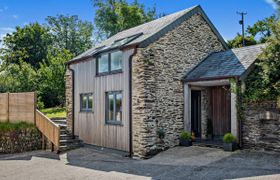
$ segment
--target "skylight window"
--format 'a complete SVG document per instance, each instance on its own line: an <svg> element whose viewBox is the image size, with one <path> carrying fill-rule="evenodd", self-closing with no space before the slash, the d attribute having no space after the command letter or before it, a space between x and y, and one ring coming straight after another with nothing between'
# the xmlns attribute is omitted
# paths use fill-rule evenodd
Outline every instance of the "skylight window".
<svg viewBox="0 0 280 180"><path fill-rule="evenodd" d="M142 35L144 33L141 33L137 34L124 38L114 41L114 43L110 46L115 47L116 47L124 45L128 43Z"/></svg>

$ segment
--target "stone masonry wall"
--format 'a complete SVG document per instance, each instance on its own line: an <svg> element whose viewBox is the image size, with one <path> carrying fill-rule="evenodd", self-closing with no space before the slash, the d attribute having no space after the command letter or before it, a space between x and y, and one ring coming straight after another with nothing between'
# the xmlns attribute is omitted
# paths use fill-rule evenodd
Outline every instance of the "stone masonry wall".
<svg viewBox="0 0 280 180"><path fill-rule="evenodd" d="M72 132L73 117L72 110L73 106L72 97L73 96L72 91L73 86L72 81L72 72L68 69L67 69L65 77L66 85L65 89L66 103L67 125L67 130L70 132Z"/></svg>
<svg viewBox="0 0 280 180"><path fill-rule="evenodd" d="M201 15L195 14L187 20L152 44L145 48L137 48L137 54L133 57L132 74L132 93L133 151L135 156L146 157L164 149L178 145L179 141L179 135L183 128L184 99L183 90L183 83L181 80L185 73L196 65L207 56L212 53L224 50L223 46ZM164 132L164 138L158 138Z"/></svg>
<svg viewBox="0 0 280 180"><path fill-rule="evenodd" d="M210 112L210 96L211 98L210 92L210 88L204 88L206 89L202 89L201 94L201 133L202 139L207 139L207 122L210 117L211 117Z"/></svg>
<svg viewBox="0 0 280 180"><path fill-rule="evenodd" d="M34 127L35 128L20 129L9 131L0 131L0 154L3 153L18 153L27 151L38 150L42 148L42 142L41 133Z"/></svg>
<svg viewBox="0 0 280 180"><path fill-rule="evenodd" d="M260 103L244 103L244 117L242 123L242 140L243 148L247 149L262 150L267 150L276 151L280 152L280 109L277 107L276 102L264 102Z"/></svg>

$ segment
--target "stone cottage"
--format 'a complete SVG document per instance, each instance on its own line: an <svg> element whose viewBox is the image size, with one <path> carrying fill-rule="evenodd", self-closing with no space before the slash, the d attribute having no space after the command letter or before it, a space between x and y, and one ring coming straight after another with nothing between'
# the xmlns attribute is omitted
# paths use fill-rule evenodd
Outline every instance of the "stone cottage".
<svg viewBox="0 0 280 180"><path fill-rule="evenodd" d="M214 137L219 140L226 132L232 132L240 141L240 125L236 113L236 93L232 91L233 87L243 81L260 53L264 45L229 50L225 42L200 6L197 6L169 15L119 33L102 42L98 45L71 60L67 63L66 84L67 129L86 143L128 152L132 155L140 157L147 157L167 148L179 145L179 134L184 130L194 133L197 139L207 139L207 121L212 121Z"/></svg>

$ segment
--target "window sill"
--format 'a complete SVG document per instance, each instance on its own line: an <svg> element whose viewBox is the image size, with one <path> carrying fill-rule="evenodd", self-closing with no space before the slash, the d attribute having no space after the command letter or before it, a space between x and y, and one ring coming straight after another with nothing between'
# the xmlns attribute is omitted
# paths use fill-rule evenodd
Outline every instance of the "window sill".
<svg viewBox="0 0 280 180"><path fill-rule="evenodd" d="M110 125L123 126L123 123L121 122L111 121L107 121L106 120L105 125Z"/></svg>
<svg viewBox="0 0 280 180"><path fill-rule="evenodd" d="M96 74L96 77L107 76L108 75L112 75L122 73L124 72L121 70L115 70L117 71L113 71L104 73L100 73Z"/></svg>
<svg viewBox="0 0 280 180"><path fill-rule="evenodd" d="M95 113L91 110L81 110L78 112L83 113Z"/></svg>

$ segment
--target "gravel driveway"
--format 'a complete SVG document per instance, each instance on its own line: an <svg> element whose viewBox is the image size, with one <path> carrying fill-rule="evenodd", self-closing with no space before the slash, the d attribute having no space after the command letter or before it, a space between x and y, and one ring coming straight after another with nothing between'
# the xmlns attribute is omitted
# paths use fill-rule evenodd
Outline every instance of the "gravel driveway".
<svg viewBox="0 0 280 180"><path fill-rule="evenodd" d="M231 179L235 178L254 179L280 179L280 154L259 152L237 151L233 153L225 152L221 150L201 147L176 147L163 152L152 158L147 160L135 160L123 157L120 152L109 150L102 150L98 148L90 146L85 147L67 152L67 153L59 155L50 152L42 151L38 151L26 153L10 155L0 155L0 179L15 179L13 180L24 179L40 180L49 179L96 179L100 180L105 179L130 179L134 180L139 179Z"/></svg>

